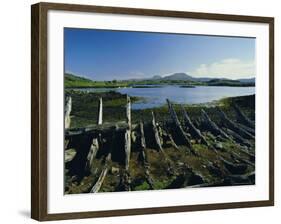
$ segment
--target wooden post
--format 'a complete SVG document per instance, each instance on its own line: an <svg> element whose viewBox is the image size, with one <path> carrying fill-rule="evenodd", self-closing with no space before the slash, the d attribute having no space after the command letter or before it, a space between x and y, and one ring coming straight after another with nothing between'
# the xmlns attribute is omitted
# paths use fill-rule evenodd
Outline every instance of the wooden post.
<svg viewBox="0 0 281 224"><path fill-rule="evenodd" d="M127 98L126 115L127 127L125 133L125 172L123 172L122 176L122 180L124 187L124 188L126 191L130 191L130 184L131 180L129 170L129 166L131 150L131 131L132 127L131 122L131 103L130 98L127 94Z"/></svg>
<svg viewBox="0 0 281 224"><path fill-rule="evenodd" d="M100 125L103 123L103 104L101 96L99 99L99 111L98 120L97 124Z"/></svg>
<svg viewBox="0 0 281 224"><path fill-rule="evenodd" d="M90 170L93 164L93 161L96 156L97 152L98 152L99 146L98 140L97 138L93 138L92 143L90 147L89 154L88 152L87 159L85 169L86 170Z"/></svg>
<svg viewBox="0 0 281 224"><path fill-rule="evenodd" d="M151 190L152 189L154 188L153 185L153 181L151 177L150 176L150 172L149 168L150 168L146 155L145 151L146 147L145 137L144 132L143 122L140 122L140 126L141 140L141 154L142 156L144 169L145 173L145 177L148 184Z"/></svg>
<svg viewBox="0 0 281 224"><path fill-rule="evenodd" d="M146 144L144 132L144 127L143 122L140 122L140 126L141 140L141 149L145 149L146 148Z"/></svg>
<svg viewBox="0 0 281 224"><path fill-rule="evenodd" d="M88 155L87 154L87 159L85 167L85 170L88 171L88 170L90 171L93 164L93 161L96 156L97 152L98 152L99 148L98 138L93 138ZM102 125L103 109L102 98L99 98L99 111L97 124L100 125ZM101 138L101 134L99 134L99 138Z"/></svg>
<svg viewBox="0 0 281 224"><path fill-rule="evenodd" d="M191 131L193 135L197 138L201 139L203 144L207 145L208 147L209 145L204 136L201 134L200 130L196 128L193 124L184 107L183 106L182 104L181 107L181 108L187 125Z"/></svg>
<svg viewBox="0 0 281 224"><path fill-rule="evenodd" d="M71 120L70 115L72 108L72 99L69 95L67 98L66 96L66 100L65 113L65 129L66 129L70 128Z"/></svg>
<svg viewBox="0 0 281 224"><path fill-rule="evenodd" d="M157 146L160 151L164 151L163 150L159 134L156 124L154 113L152 110L152 122L153 130Z"/></svg>
<svg viewBox="0 0 281 224"><path fill-rule="evenodd" d="M125 152L126 156L125 163L125 168L127 172L129 169L129 165L131 149L131 103L130 98L127 94L127 100L126 115L128 126L125 133Z"/></svg>

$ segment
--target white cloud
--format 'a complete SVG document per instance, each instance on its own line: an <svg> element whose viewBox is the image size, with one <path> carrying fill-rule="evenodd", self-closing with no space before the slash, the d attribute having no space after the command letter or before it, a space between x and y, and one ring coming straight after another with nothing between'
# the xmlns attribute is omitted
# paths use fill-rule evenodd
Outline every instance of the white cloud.
<svg viewBox="0 0 281 224"><path fill-rule="evenodd" d="M255 76L255 62L253 61L243 61L239 59L233 58L228 58L220 61L209 64L202 64L192 72L191 73L193 76L198 77L209 77L228 78L233 79L246 78Z"/></svg>

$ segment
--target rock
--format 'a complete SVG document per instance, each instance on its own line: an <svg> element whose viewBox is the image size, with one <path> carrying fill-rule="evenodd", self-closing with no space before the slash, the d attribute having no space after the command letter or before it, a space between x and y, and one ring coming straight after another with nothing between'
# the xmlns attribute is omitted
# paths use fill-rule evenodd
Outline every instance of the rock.
<svg viewBox="0 0 281 224"><path fill-rule="evenodd" d="M131 134L131 138L133 143L135 143L137 140L137 133L134 131L132 131Z"/></svg>
<svg viewBox="0 0 281 224"><path fill-rule="evenodd" d="M217 142L215 145L215 148L218 149L223 149L223 146L221 142Z"/></svg>
<svg viewBox="0 0 281 224"><path fill-rule="evenodd" d="M71 148L72 149L65 150L65 163L69 162L73 160L77 153L75 149Z"/></svg>
<svg viewBox="0 0 281 224"><path fill-rule="evenodd" d="M186 165L182 162L177 162L177 165L179 166L183 166Z"/></svg>
<svg viewBox="0 0 281 224"><path fill-rule="evenodd" d="M117 167L113 167L112 165L111 172L113 174L118 174L119 172L119 168Z"/></svg>

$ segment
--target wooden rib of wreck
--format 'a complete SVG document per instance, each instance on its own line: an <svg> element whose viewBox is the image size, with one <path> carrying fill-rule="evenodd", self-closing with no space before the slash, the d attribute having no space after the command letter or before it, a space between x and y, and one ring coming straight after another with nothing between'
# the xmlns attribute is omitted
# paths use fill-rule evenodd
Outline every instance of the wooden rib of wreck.
<svg viewBox="0 0 281 224"><path fill-rule="evenodd" d="M205 111L203 108L201 111L203 120L206 124L208 130L209 129L214 135L218 136L219 135L226 139L231 140L233 140L220 128L219 128L215 122L211 120L211 119Z"/></svg>
<svg viewBox="0 0 281 224"><path fill-rule="evenodd" d="M218 107L217 108L217 109L223 121L222 124L228 128L236 132L240 135L245 138L252 139L254 139L254 136L234 123L234 122L230 120L224 112Z"/></svg>
<svg viewBox="0 0 281 224"><path fill-rule="evenodd" d="M168 106L170 115L174 125L174 128L171 129L174 131L174 139L176 142L177 144L177 140L178 138L180 142L186 145L190 149L193 154L196 154L192 147L190 140L186 133L184 131L179 120L175 111L172 104L170 103L169 99L166 99Z"/></svg>
<svg viewBox="0 0 281 224"><path fill-rule="evenodd" d="M150 175L150 169L149 162L148 162L145 150L146 148L146 144L144 132L143 122L140 122L140 127L141 139L141 143L140 147L142 160L144 168L145 176L147 182L150 188L150 189L154 189L153 185L153 181Z"/></svg>
<svg viewBox="0 0 281 224"><path fill-rule="evenodd" d="M242 123L247 126L253 129L255 129L255 122L251 121L241 110L235 103L233 106L237 114L238 118L239 121L240 119L241 123Z"/></svg>
<svg viewBox="0 0 281 224"><path fill-rule="evenodd" d="M200 130L197 129L194 125L187 113L184 107L182 106L184 105L181 105L182 113L183 113L186 124L190 130L191 134L196 138L200 139L202 142L204 144L208 146L209 146L209 145L205 138L201 133Z"/></svg>
<svg viewBox="0 0 281 224"><path fill-rule="evenodd" d="M194 151L188 134L183 129L183 127L177 115L173 106L167 98L167 102L171 119L157 123L153 112L151 113L152 117L152 121L147 123L141 122L138 124L132 124L131 117L131 101L127 95L126 122L107 123L103 123L102 110L102 99L99 100L99 110L97 124L83 128L70 129L70 124L65 131L65 136L67 143L65 147L66 151L70 139L84 135L91 136L92 142L87 157L86 166L89 170L93 165L93 161L100 147L99 142L99 136L104 135L103 138L108 138L107 141L112 141L112 146L104 157L104 161L102 169L89 192L96 193L100 190L109 170L111 162L112 151L117 140L113 136L118 130L120 134L118 141L120 136L124 136L124 148L125 156L124 160L125 168L123 171L119 172L120 176L120 182L124 190L128 191L131 190L130 163L130 159L132 148L138 146L134 144L138 144L143 162L145 178L150 188L153 189L153 180L150 174L150 165L147 159L145 150L147 146L144 131L144 126L149 127L152 133L150 137L154 138L156 143L155 147L163 154L164 158L168 165L168 170L175 176L177 180L181 179L182 173L175 173L171 170L175 168L174 163L165 152L163 141L165 137L175 149L179 149L178 144L182 144L187 146L193 154L199 156ZM206 112L202 108L202 114L201 118L204 123L211 133L233 142L232 138L237 142L250 148L253 146L251 142L245 138L245 131L249 134L247 137L252 137L249 130L247 131L244 124L236 124L232 121L221 111L220 118L227 124L227 128L221 129L211 119ZM217 157L224 168L234 175L243 175L247 167L255 165L244 158L245 156L253 159L255 155L246 149L241 153L245 153L244 157L234 152L230 153L235 164L221 157ZM183 118L188 129L192 137L200 139L202 143L208 146L212 145L212 139L205 137L200 130L201 125L199 121L195 126L183 106L181 106ZM140 144L138 141L132 142L132 132L140 132ZM66 115L70 120L71 104L71 98L67 100L68 107ZM234 130L243 130L243 137L238 134ZM209 168L216 172L216 168L212 162ZM223 172L217 175L225 176L227 172ZM202 175L202 186L205 184ZM199 177L201 175L194 175ZM218 139L214 137L214 140ZM207 139L211 142L210 144Z"/></svg>
<svg viewBox="0 0 281 224"><path fill-rule="evenodd" d="M157 128L156 122L153 110L152 112L152 125L155 139L158 150L160 150L160 151L163 155L166 162L168 166L168 172L169 174L173 174L173 170L171 161L170 160L164 151L162 146L161 141L159 134L159 132Z"/></svg>

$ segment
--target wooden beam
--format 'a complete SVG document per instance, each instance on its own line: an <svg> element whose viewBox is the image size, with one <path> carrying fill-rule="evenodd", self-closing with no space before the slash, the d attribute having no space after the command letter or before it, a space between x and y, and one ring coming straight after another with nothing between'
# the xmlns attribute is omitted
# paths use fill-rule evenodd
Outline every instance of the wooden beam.
<svg viewBox="0 0 281 224"><path fill-rule="evenodd" d="M93 134L93 135L101 133L101 134L105 134L112 131L116 129L116 126L118 126L117 130L120 131L124 131L128 128L128 124L126 122L122 121L120 122L113 122L115 123L110 122L106 122L100 125L96 124L90 125L86 127L78 128L73 128L65 130L65 137L67 138L81 135L88 134ZM132 125L132 128L135 129L136 127L136 125Z"/></svg>

